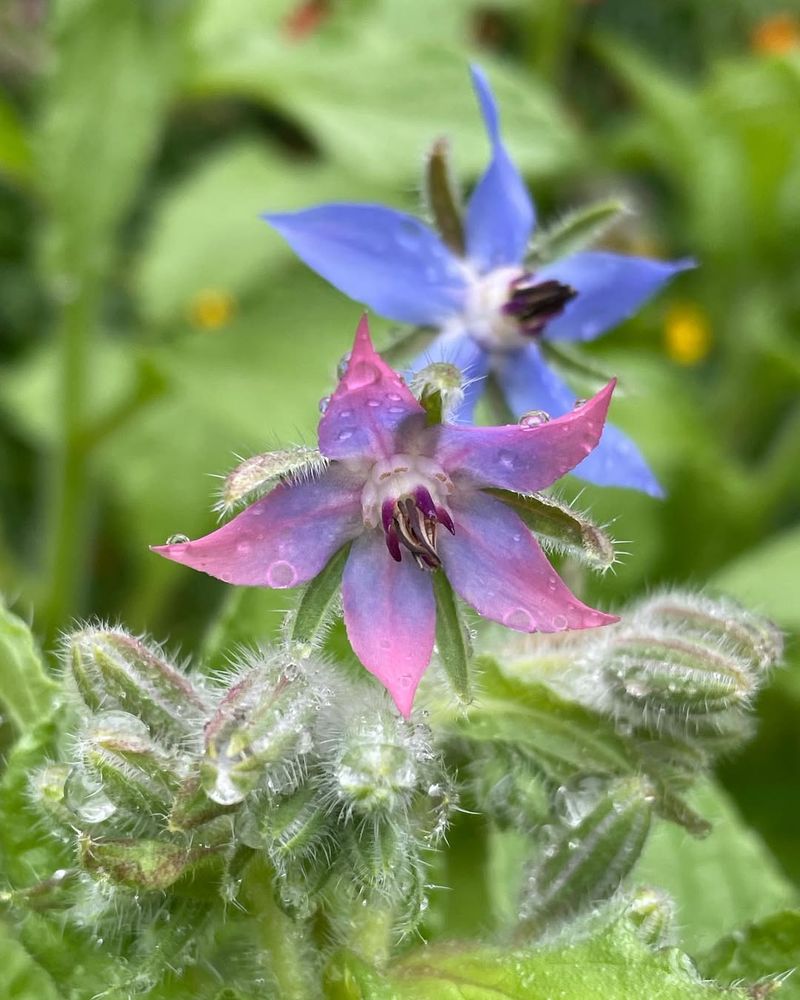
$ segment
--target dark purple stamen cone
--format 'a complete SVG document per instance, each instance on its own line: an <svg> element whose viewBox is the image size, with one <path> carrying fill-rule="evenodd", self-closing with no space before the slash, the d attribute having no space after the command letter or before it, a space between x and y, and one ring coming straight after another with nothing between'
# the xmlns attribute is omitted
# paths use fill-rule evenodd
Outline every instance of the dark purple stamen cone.
<svg viewBox="0 0 800 1000"><path fill-rule="evenodd" d="M537 283L532 275L526 275L514 282L509 299L502 308L504 313L515 317L519 321L522 332L527 335L534 336L542 332L547 323L562 313L565 307L578 294L575 289L556 280L549 280Z"/></svg>

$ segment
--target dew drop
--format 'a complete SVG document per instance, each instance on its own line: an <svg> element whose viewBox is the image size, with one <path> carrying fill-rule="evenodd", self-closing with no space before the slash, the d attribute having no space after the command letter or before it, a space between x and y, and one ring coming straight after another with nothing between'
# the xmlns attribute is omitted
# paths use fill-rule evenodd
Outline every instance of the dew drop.
<svg viewBox="0 0 800 1000"><path fill-rule="evenodd" d="M388 407L388 412L392 414L403 414L405 411L405 407L397 405L392 406Z"/></svg>
<svg viewBox="0 0 800 1000"><path fill-rule="evenodd" d="M320 413L324 415L328 408L331 398L329 395L321 398L318 405Z"/></svg>
<svg viewBox="0 0 800 1000"><path fill-rule="evenodd" d="M374 383L380 378L380 372L372 362L360 361L349 367L347 373L347 378L348 388L353 389L357 389Z"/></svg>
<svg viewBox="0 0 800 1000"><path fill-rule="evenodd" d="M587 403L587 399L583 398L578 398L573 405L573 410L579 409Z"/></svg>
<svg viewBox="0 0 800 1000"><path fill-rule="evenodd" d="M274 588L283 588L292 586L295 582L297 578L297 572L293 566L288 562L284 560L280 560L271 564L267 571L267 583Z"/></svg>
<svg viewBox="0 0 800 1000"><path fill-rule="evenodd" d="M501 449L498 453L498 461L503 466L510 469L514 469L518 463L518 459L514 451L506 449Z"/></svg>
<svg viewBox="0 0 800 1000"><path fill-rule="evenodd" d="M390 650L392 646L391 640L387 639L383 639L379 641L379 647L384 650Z"/></svg>
<svg viewBox="0 0 800 1000"><path fill-rule="evenodd" d="M529 631L533 629L534 623L532 616L528 611L522 608L516 608L507 613L503 618L503 624L510 628L523 631Z"/></svg>
<svg viewBox="0 0 800 1000"><path fill-rule="evenodd" d="M349 439L353 436L353 430L348 428L339 432L337 436L337 440L341 441L345 441Z"/></svg>
<svg viewBox="0 0 800 1000"><path fill-rule="evenodd" d="M402 688L407 688L411 686L412 682L412 674L404 674L400 676L400 681Z"/></svg>
<svg viewBox="0 0 800 1000"><path fill-rule="evenodd" d="M373 408L378 408L381 404L379 399L372 397L367 400L367 406Z"/></svg>
<svg viewBox="0 0 800 1000"><path fill-rule="evenodd" d="M343 420L352 418L353 414L351 410L346 409L341 411L338 415L338 419L342 419Z"/></svg>
<svg viewBox="0 0 800 1000"><path fill-rule="evenodd" d="M389 392L386 396L387 400L394 402L401 402L403 398L399 393L393 392Z"/></svg>
<svg viewBox="0 0 800 1000"><path fill-rule="evenodd" d="M170 545L185 544L190 541L189 537L184 534L176 533L168 537L165 544Z"/></svg>
<svg viewBox="0 0 800 1000"><path fill-rule="evenodd" d="M236 546L236 551L238 555L246 555L251 552L252 546L250 542L244 541L239 541Z"/></svg>
<svg viewBox="0 0 800 1000"><path fill-rule="evenodd" d="M551 621L553 629L557 631L562 631L567 629L568 623L567 618L563 615L554 615Z"/></svg>
<svg viewBox="0 0 800 1000"><path fill-rule="evenodd" d="M337 365L337 377L342 380L347 370L351 356L351 352L346 352L340 359Z"/></svg>
<svg viewBox="0 0 800 1000"><path fill-rule="evenodd" d="M521 429L529 429L537 427L546 423L550 420L550 416L545 410L531 410L521 415L518 422Z"/></svg>

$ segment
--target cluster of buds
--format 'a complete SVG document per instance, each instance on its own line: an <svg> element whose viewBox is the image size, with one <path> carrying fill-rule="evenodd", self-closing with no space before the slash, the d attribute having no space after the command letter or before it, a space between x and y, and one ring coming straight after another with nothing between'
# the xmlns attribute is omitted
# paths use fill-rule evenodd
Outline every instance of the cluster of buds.
<svg viewBox="0 0 800 1000"><path fill-rule="evenodd" d="M425 726L400 719L381 695L344 685L332 686L331 673L314 655L295 656L289 644L240 655L238 663L217 680L191 676L170 660L158 646L116 628L90 625L70 635L64 643L65 682L77 697L80 719L78 735L71 739L72 765L53 763L36 774L32 783L35 800L64 839L72 841L78 861L77 874L90 895L133 892L137 899L172 889L184 897L221 885L226 899L235 898L239 872L252 861L271 874L276 902L291 918L306 918L346 886L356 903L379 897L399 932L415 926L425 909L424 852L437 845L445 830L454 796L441 759ZM77 920L86 908L86 901L74 907Z"/></svg>

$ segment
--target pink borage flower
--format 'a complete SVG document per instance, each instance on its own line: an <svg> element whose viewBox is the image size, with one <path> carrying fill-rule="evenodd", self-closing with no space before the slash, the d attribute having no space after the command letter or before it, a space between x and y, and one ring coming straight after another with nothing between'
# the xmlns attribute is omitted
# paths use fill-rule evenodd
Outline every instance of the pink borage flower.
<svg viewBox="0 0 800 1000"><path fill-rule="evenodd" d="M600 440L614 382L576 410L550 422L482 428L428 423L425 412L401 378L374 351L365 317L359 324L348 365L319 423L319 449L331 463L316 477L299 483L282 483L219 529L198 540L155 547L157 553L232 584L282 588L296 587L314 578L342 546L352 542L342 578L344 618L350 643L361 662L388 690L403 716L409 716L416 688L432 657L435 630L435 601L431 573L444 571L455 591L482 616L522 632L552 632L606 625L618 619L582 604L564 585L524 522L489 489L532 493L546 488L580 462Z"/></svg>

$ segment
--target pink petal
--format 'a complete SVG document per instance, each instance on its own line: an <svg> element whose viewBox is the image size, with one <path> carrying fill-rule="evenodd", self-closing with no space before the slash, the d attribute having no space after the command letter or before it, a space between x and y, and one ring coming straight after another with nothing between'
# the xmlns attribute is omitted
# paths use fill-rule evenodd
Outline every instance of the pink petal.
<svg viewBox="0 0 800 1000"><path fill-rule="evenodd" d="M516 514L498 500L477 491L455 495L451 504L455 527L455 535L440 533L437 539L437 549L449 580L460 596L483 616L516 630L526 632L554 632L612 624L619 618L588 608L574 596L554 570L531 533Z"/></svg>
<svg viewBox="0 0 800 1000"><path fill-rule="evenodd" d="M324 455L332 459L370 458L376 460L389 457L395 452L394 437L401 423L411 416L424 413L422 409L398 374L386 364L376 352L371 342L367 318L363 316L357 328L354 345L347 368L319 424L319 447Z"/></svg>
<svg viewBox="0 0 800 1000"><path fill-rule="evenodd" d="M282 484L219 529L195 541L152 547L153 551L231 584L258 586L280 589L301 585L316 576L339 548L363 529L360 494L363 483L333 466L317 478L294 485Z"/></svg>
<svg viewBox="0 0 800 1000"><path fill-rule="evenodd" d="M386 687L402 715L409 716L417 686L429 663L433 649L435 626L435 605L430 574L418 568L407 552L400 562L395 562L387 551L382 529L365 532L354 544L346 564L343 580L344 619L349 640L360 661Z"/></svg>
<svg viewBox="0 0 800 1000"><path fill-rule="evenodd" d="M475 486L495 486L522 492L534 492L545 488L572 469L592 451L600 439L616 380L612 380L603 390L576 409L565 415L536 426L511 425L491 427L474 427L447 425L432 428L427 432L435 442L432 446L433 455L452 476L463 477Z"/></svg>

